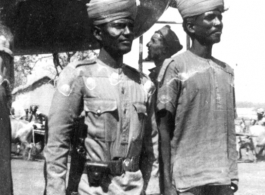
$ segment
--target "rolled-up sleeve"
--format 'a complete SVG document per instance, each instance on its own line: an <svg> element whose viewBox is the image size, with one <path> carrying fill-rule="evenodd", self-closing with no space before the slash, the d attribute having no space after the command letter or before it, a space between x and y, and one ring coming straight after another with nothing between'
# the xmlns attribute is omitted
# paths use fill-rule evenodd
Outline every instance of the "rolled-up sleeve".
<svg viewBox="0 0 265 195"><path fill-rule="evenodd" d="M165 110L171 113L173 117L174 115L175 117L177 104L177 100L180 94L181 81L179 78L178 74L179 72L176 67L174 63L171 63L168 67L166 71L163 79L161 82L159 88L158 86L157 99L157 112L162 111L160 110Z"/></svg>

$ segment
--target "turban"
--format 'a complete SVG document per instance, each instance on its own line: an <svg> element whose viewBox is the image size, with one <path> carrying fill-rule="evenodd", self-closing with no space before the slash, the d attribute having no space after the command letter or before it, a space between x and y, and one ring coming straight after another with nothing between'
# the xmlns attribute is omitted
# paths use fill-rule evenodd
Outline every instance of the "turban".
<svg viewBox="0 0 265 195"><path fill-rule="evenodd" d="M169 25L167 25L162 28L159 30L155 32L158 33L163 37L164 42L168 48L170 53L170 57L171 56L181 50L183 47L179 41L179 40L176 34L171 30Z"/></svg>
<svg viewBox="0 0 265 195"><path fill-rule="evenodd" d="M222 12L224 11L224 1L222 0L176 0L177 2L177 7L182 17L183 18L199 15L211 10L218 9Z"/></svg>
<svg viewBox="0 0 265 195"><path fill-rule="evenodd" d="M89 18L93 20L93 25L98 25L110 22L114 20L115 20L128 17L132 18L134 20L136 16L136 11L137 9L135 0L92 0L87 4L87 9Z"/></svg>

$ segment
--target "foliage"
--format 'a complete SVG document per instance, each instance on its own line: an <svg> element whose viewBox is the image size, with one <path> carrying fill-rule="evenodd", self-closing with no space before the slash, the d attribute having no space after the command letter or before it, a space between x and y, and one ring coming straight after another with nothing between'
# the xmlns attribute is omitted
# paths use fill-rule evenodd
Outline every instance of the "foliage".
<svg viewBox="0 0 265 195"><path fill-rule="evenodd" d="M98 54L94 51L92 50L88 50L86 51L78 51L72 52L58 53L54 53L53 56L54 65L57 73L57 77L59 75L61 71L65 66L71 62L75 61L79 61L91 59L96 57L97 55Z"/></svg>
<svg viewBox="0 0 265 195"><path fill-rule="evenodd" d="M15 81L14 88L18 86L23 85L27 83L27 77L32 71L35 66L36 66L37 62L44 58L50 58L51 56L49 55L44 57L41 55L25 55L23 56L16 56L14 60ZM71 62L81 60L85 60L90 59L96 57L97 53L91 50L87 51L66 52L64 53L53 53L52 55L53 57L54 67L56 71L56 75L58 76L65 66ZM52 71L54 70L49 70Z"/></svg>
<svg viewBox="0 0 265 195"><path fill-rule="evenodd" d="M26 84L27 80L27 76L32 73L31 72L35 65L37 61L37 55L27 55L23 56L17 56L14 58L14 62L15 80L14 87L16 87L20 85Z"/></svg>

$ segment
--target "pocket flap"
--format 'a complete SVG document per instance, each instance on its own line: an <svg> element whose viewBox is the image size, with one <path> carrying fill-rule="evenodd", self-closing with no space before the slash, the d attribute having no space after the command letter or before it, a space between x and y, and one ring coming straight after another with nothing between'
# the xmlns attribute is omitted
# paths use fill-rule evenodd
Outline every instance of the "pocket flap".
<svg viewBox="0 0 265 195"><path fill-rule="evenodd" d="M107 112L111 112L117 110L117 102L115 100L107 99L94 99L86 98L84 102L84 110L88 112L92 112L98 114L99 114Z"/></svg>
<svg viewBox="0 0 265 195"><path fill-rule="evenodd" d="M138 114L141 113L145 115L147 115L146 111L147 113L146 105L145 105L142 103L133 103L133 105L135 108Z"/></svg>

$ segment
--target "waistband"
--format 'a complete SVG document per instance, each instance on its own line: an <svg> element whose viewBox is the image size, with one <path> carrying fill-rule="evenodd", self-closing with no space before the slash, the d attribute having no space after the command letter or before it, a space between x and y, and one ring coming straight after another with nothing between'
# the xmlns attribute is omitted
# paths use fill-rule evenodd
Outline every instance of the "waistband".
<svg viewBox="0 0 265 195"><path fill-rule="evenodd" d="M117 160L113 160L105 162L99 162L87 161L86 166L95 166L108 168L110 176L111 175L116 176L121 175L125 172L127 171L130 172L135 172L139 170L139 157L134 157L130 158L118 158Z"/></svg>

